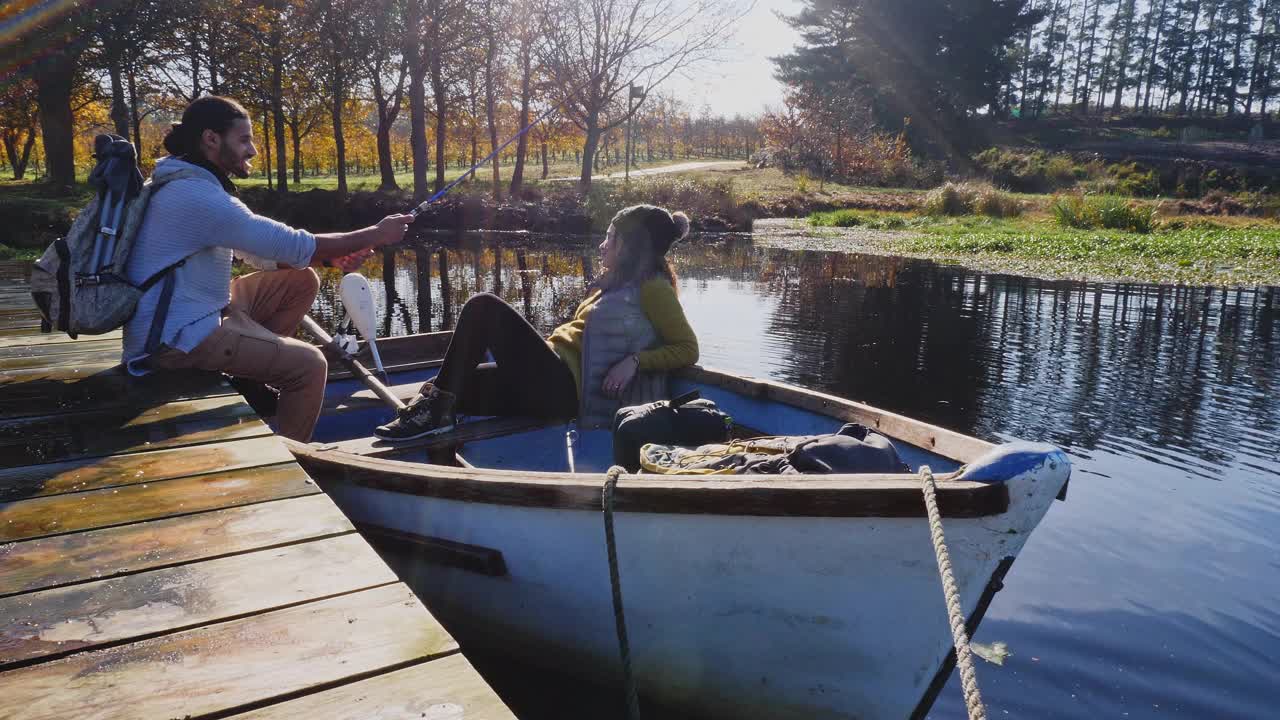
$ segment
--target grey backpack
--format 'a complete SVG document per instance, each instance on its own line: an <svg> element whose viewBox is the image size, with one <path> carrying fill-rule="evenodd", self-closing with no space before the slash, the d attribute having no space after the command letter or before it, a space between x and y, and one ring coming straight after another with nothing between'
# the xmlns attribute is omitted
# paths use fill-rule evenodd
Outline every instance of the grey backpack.
<svg viewBox="0 0 1280 720"><path fill-rule="evenodd" d="M120 327L134 314L138 300L160 279L166 280L152 330L153 337L164 322L173 289L173 272L185 259L163 269L136 286L127 280L125 269L150 199L165 183L186 177L199 177L199 172L181 171L144 182L137 166L135 148L120 136L102 134L95 138L95 166L88 180L98 191L96 196L76 218L67 236L52 243L33 268L30 284L35 303L48 324L54 329L76 337L80 334L102 334Z"/></svg>

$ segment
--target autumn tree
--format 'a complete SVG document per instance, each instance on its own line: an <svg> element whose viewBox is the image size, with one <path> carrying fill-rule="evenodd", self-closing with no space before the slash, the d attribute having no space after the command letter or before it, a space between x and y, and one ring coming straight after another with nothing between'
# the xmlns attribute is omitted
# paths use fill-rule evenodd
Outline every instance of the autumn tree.
<svg viewBox="0 0 1280 720"><path fill-rule="evenodd" d="M38 126L37 88L31 78L14 73L6 77L0 77L0 139L3 143L7 162L15 180L23 180L36 141Z"/></svg>

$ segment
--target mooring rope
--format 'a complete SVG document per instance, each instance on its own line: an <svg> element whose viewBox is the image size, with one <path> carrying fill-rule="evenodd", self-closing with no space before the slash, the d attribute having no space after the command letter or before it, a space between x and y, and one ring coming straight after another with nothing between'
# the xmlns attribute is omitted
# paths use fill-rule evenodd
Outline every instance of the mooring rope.
<svg viewBox="0 0 1280 720"><path fill-rule="evenodd" d="M928 465L921 467L919 471L933 545L941 578L965 701L970 720L986 720L986 713L977 682L970 644L959 596L959 590L955 582L936 498L936 483Z"/></svg>
<svg viewBox="0 0 1280 720"><path fill-rule="evenodd" d="M629 720L640 720L640 714L637 689L633 672L622 597L613 520L614 492L619 477L627 471L623 467L615 465L608 470L602 492L602 503L615 623L624 677L627 711Z"/></svg>

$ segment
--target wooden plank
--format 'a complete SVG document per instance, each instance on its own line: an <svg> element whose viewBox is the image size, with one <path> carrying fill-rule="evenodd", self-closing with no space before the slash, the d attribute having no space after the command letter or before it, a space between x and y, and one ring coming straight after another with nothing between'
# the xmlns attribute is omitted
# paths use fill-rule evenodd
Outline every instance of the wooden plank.
<svg viewBox="0 0 1280 720"><path fill-rule="evenodd" d="M198 718L331 687L347 679L399 668L420 660L457 652L457 645L403 584L395 584L122 646L85 653L0 674L0 716L38 720L142 718Z"/></svg>
<svg viewBox="0 0 1280 720"><path fill-rule="evenodd" d="M0 346L0 358L32 358L58 356L67 354L92 352L101 353L108 353L118 356L121 352L121 343L119 339L94 339L78 342L36 343L13 344L6 346Z"/></svg>
<svg viewBox="0 0 1280 720"><path fill-rule="evenodd" d="M58 382L75 382L101 374L113 374L123 375L124 371L117 360L83 364L78 367L52 367L0 372L0 389L7 394L13 387L39 381Z"/></svg>
<svg viewBox="0 0 1280 720"><path fill-rule="evenodd" d="M75 367L87 364L110 362L120 362L120 353L118 349L77 350L55 355L28 357L11 357L0 359L0 372L5 372L29 369L67 367Z"/></svg>
<svg viewBox="0 0 1280 720"><path fill-rule="evenodd" d="M0 542L9 542L242 505L317 493L318 488L295 462L278 465L245 469L152 483L23 500L0 505Z"/></svg>
<svg viewBox="0 0 1280 720"><path fill-rule="evenodd" d="M374 408L388 408L388 405L371 390L361 390L349 395L342 395L326 396L322 409L322 414L342 413L350 410ZM403 402L407 403L415 397L422 383L410 383L400 385L388 386L388 390Z"/></svg>
<svg viewBox="0 0 1280 720"><path fill-rule="evenodd" d="M358 534L349 535L250 553L0 599L0 668L189 628L396 582L396 576Z"/></svg>
<svg viewBox="0 0 1280 720"><path fill-rule="evenodd" d="M260 437L203 445L75 460L64 462L0 469L0 502L10 502L21 499L152 482L214 472L262 466L292 461L292 456L276 436L266 435Z"/></svg>
<svg viewBox="0 0 1280 720"><path fill-rule="evenodd" d="M351 532L352 525L326 495L317 494L214 511L0 545L0 596L129 574L194 561L208 559Z"/></svg>
<svg viewBox="0 0 1280 720"><path fill-rule="evenodd" d="M402 442L391 443L372 436L317 445L317 450L328 451L333 450L371 457L391 457L416 452L454 447L470 442L539 429L555 422L543 419L523 417L507 417L463 423L449 432Z"/></svg>
<svg viewBox="0 0 1280 720"><path fill-rule="evenodd" d="M236 716L234 720L370 720L494 720L509 720L515 717L461 653L435 660Z"/></svg>
<svg viewBox="0 0 1280 720"><path fill-rule="evenodd" d="M22 419L0 425L0 468L184 446L210 442L262 436L273 432L256 415L250 406L238 395L168 403L143 410L120 408L74 414L65 414Z"/></svg>
<svg viewBox="0 0 1280 720"><path fill-rule="evenodd" d="M68 377L52 377L44 370L24 371L10 378L11 382L0 381L0 419L7 419L127 407L148 407L167 402L238 394L219 374L203 372L175 373L160 373L143 377L132 377L115 368L86 375L78 373Z"/></svg>
<svg viewBox="0 0 1280 720"><path fill-rule="evenodd" d="M918 478L908 474L867 474L788 476L739 476L734 479L687 479L677 476L641 474L624 476L615 493L615 507L619 512L808 517L926 517ZM524 507L598 510L604 475L460 468L368 457L283 440L310 474L319 481L342 482L409 495ZM989 484L954 480L958 473L938 475L938 506L944 517L985 517L1005 512L1009 505L1008 487L1003 483Z"/></svg>
<svg viewBox="0 0 1280 720"><path fill-rule="evenodd" d="M81 335L74 339L62 332L55 332L43 333L36 330L24 336L20 334L13 334L0 338L0 347L8 347L16 345L54 345L58 344L73 345L79 343L92 342L115 339L118 345L122 337L122 333L119 329L98 335Z"/></svg>

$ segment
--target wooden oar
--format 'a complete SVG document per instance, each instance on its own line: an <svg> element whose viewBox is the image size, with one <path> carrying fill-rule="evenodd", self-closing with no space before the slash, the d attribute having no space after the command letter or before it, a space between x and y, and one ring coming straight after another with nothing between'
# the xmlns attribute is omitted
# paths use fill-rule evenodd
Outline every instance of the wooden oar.
<svg viewBox="0 0 1280 720"><path fill-rule="evenodd" d="M381 400L397 411L404 408L405 404L357 360L337 344L334 339L309 316L303 316L301 326L324 345L330 348L338 355L339 360Z"/></svg>

